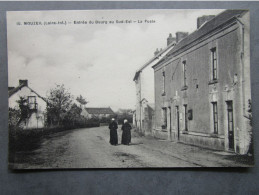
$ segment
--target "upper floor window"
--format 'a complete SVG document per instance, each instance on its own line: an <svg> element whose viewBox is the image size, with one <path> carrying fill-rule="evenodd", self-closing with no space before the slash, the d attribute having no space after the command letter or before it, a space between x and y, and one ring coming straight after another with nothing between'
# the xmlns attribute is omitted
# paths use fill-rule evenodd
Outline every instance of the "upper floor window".
<svg viewBox="0 0 259 195"><path fill-rule="evenodd" d="M28 103L29 109L37 109L36 96L28 96Z"/></svg>
<svg viewBox="0 0 259 195"><path fill-rule="evenodd" d="M163 71L162 74L162 95L165 95L165 71Z"/></svg>
<svg viewBox="0 0 259 195"><path fill-rule="evenodd" d="M183 86L187 86L186 79L186 61L184 61L182 62L183 70Z"/></svg>
<svg viewBox="0 0 259 195"><path fill-rule="evenodd" d="M217 57L216 48L217 47L211 49L211 64L212 76L212 80L217 80L218 78L218 76L217 71L218 73L217 67L218 69L217 62Z"/></svg>

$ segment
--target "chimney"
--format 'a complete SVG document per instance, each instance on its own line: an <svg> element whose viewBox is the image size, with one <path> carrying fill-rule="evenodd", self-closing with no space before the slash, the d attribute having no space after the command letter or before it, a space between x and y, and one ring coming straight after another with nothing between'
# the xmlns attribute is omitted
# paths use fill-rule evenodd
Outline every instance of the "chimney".
<svg viewBox="0 0 259 195"><path fill-rule="evenodd" d="M170 33L168 38L167 39L167 47L169 45L176 40L176 38L171 36L173 35Z"/></svg>
<svg viewBox="0 0 259 195"><path fill-rule="evenodd" d="M21 85L28 86L28 80L19 80L19 85Z"/></svg>
<svg viewBox="0 0 259 195"><path fill-rule="evenodd" d="M216 16L214 15L203 15L205 16L198 17L197 20L197 29L198 29L206 22L210 20Z"/></svg>
<svg viewBox="0 0 259 195"><path fill-rule="evenodd" d="M178 43L179 42L187 36L188 36L188 32L176 32L176 42Z"/></svg>
<svg viewBox="0 0 259 195"><path fill-rule="evenodd" d="M154 56L155 56L160 52L158 48L157 48L155 52L154 51Z"/></svg>

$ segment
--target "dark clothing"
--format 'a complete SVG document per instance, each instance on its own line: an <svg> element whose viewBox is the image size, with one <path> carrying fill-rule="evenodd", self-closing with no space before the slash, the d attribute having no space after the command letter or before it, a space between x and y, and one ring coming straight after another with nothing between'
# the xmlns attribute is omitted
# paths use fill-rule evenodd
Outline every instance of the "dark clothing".
<svg viewBox="0 0 259 195"><path fill-rule="evenodd" d="M131 141L131 130L132 128L130 124L128 123L124 123L126 124L123 124L122 128L123 134L122 132L122 137L121 144L128 145L129 145L129 144Z"/></svg>
<svg viewBox="0 0 259 195"><path fill-rule="evenodd" d="M118 126L116 122L114 121L113 121L109 124L110 134L110 144L113 145L117 145L118 143L118 137L117 132Z"/></svg>

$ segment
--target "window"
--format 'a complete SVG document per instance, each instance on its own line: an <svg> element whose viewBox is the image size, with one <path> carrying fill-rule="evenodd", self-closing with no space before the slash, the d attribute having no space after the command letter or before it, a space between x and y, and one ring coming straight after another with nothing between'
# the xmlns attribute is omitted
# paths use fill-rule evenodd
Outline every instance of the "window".
<svg viewBox="0 0 259 195"><path fill-rule="evenodd" d="M28 96L28 103L29 109L37 109L36 96Z"/></svg>
<svg viewBox="0 0 259 195"><path fill-rule="evenodd" d="M167 108L163 107L165 108L162 108L162 129L166 129L167 127Z"/></svg>
<svg viewBox="0 0 259 195"><path fill-rule="evenodd" d="M165 73L163 70L162 77L162 95L165 95Z"/></svg>
<svg viewBox="0 0 259 195"><path fill-rule="evenodd" d="M212 102L213 112L213 124L214 134L218 134L218 117L217 106L217 102Z"/></svg>
<svg viewBox="0 0 259 195"><path fill-rule="evenodd" d="M186 61L184 61L182 62L183 68L183 85L184 87L187 86L186 79Z"/></svg>
<svg viewBox="0 0 259 195"><path fill-rule="evenodd" d="M218 79L217 70L217 59L216 48L212 48L211 51L211 65L212 75L212 79L213 81Z"/></svg>
<svg viewBox="0 0 259 195"><path fill-rule="evenodd" d="M185 131L188 131L188 117L187 104L185 104L184 107L184 121L185 127Z"/></svg>

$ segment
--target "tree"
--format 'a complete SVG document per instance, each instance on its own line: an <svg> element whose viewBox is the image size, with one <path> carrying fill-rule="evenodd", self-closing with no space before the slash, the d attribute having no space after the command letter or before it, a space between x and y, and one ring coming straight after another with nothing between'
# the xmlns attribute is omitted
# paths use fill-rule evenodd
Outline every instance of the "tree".
<svg viewBox="0 0 259 195"><path fill-rule="evenodd" d="M29 111L28 100L26 98L22 97L20 97L20 98L17 102L19 105L21 115L20 118L22 120L27 119L29 116Z"/></svg>
<svg viewBox="0 0 259 195"><path fill-rule="evenodd" d="M70 124L72 123L74 127L76 121L80 121L81 119L81 115L82 109L79 107L74 103L71 107L67 113L67 115L65 117L65 122Z"/></svg>
<svg viewBox="0 0 259 195"><path fill-rule="evenodd" d="M71 93L66 89L65 88L63 84L61 85L56 85L56 87L50 90L49 94L47 96L47 111L48 123L53 124L61 125L61 123L65 117L71 106L72 98L72 97Z"/></svg>
<svg viewBox="0 0 259 195"><path fill-rule="evenodd" d="M20 99L16 101L18 103L19 107L19 109L11 108L9 108L9 118L8 123L9 121L9 126L10 128L14 128L22 122L20 121L24 121L26 124L26 119L28 119L31 113L28 105L28 100L24 97L20 97Z"/></svg>
<svg viewBox="0 0 259 195"><path fill-rule="evenodd" d="M81 95L75 99L79 102L80 106L81 109L82 107L82 106L86 105L88 103L85 98L84 99L82 95Z"/></svg>

